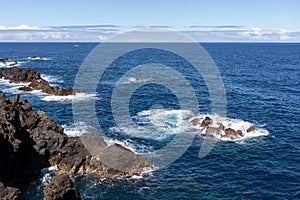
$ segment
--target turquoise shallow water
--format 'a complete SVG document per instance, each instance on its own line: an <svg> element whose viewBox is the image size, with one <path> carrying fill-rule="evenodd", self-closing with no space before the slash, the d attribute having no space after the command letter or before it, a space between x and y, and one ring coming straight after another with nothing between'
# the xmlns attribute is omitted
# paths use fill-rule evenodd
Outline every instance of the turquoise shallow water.
<svg viewBox="0 0 300 200"><path fill-rule="evenodd" d="M204 159L199 159L198 154L204 136L197 135L188 150L175 162L166 168L159 169L141 178L129 179L103 180L91 175L82 176L76 179L75 184L86 199L240 199L300 199L300 160L299 156L300 148L299 123L300 109L300 44L252 44L242 43L232 44L212 43L202 45L214 60L219 70L225 86L227 101L227 119L237 119L251 123L255 126L269 131L268 135L250 138L241 142L218 142L210 153ZM131 116L139 123L145 123L146 131L142 137L135 135L129 135L117 129L110 108L110 97L116 81L119 77L133 66L154 60L168 64L186 76L191 85L195 87L198 99L201 103L199 107L200 114L210 113L211 108L208 90L200 76L193 76L186 63L170 54L151 50L141 50L117 60L106 73L106 79L98 85L96 105L97 116L108 140L113 141L119 141L138 152L145 153L159 149L170 142L179 129L177 123L179 113L174 111L181 108L171 90L156 84L149 84L136 90L131 98L129 108ZM21 68L33 67L53 84L61 86L72 86L81 63L88 54L97 44L90 44L82 47L72 43L0 43L0 56L23 62ZM69 134L75 134L81 131L73 125L72 106L72 101L67 99L52 99L39 93L22 93L21 98L27 98L36 110L43 110L58 123L64 126ZM40 180L31 184L25 194L23 199L42 199L42 190L43 186ZM17 93L16 86L0 81L0 87L9 97ZM151 114L145 116L140 113L157 107L158 105L174 112L168 115L162 110L156 115ZM156 116L166 121L155 128L147 126ZM27 57L36 55L48 58L45 60L29 61ZM87 124L81 124L83 131Z"/></svg>

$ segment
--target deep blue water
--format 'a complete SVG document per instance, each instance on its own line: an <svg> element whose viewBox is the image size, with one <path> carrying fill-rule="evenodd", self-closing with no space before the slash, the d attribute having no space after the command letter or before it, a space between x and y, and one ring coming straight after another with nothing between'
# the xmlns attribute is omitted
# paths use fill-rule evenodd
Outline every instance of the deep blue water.
<svg viewBox="0 0 300 200"><path fill-rule="evenodd" d="M219 70L225 86L227 102L227 117L253 123L256 127L260 127L269 131L269 135L256 137L240 142L230 142L220 141L206 157L199 159L198 154L203 140L202 136L197 136L193 143L179 159L166 168L159 169L140 179L130 179L102 180L91 175L83 176L76 179L75 184L86 199L272 199L300 199L300 122L300 44L244 43L206 43L202 45L214 60ZM210 113L211 109L209 95L206 86L201 77L193 76L187 63L177 57L166 52L156 52L149 50L144 50L121 57L107 70L103 82L98 85L96 107L98 120L108 139L127 141L136 149L141 152L160 148L172 139L173 135L163 129L158 139L156 134L150 133L148 138L141 138L124 134L114 129L116 125L111 113L109 100L116 81L128 70L139 64L156 61L170 65L183 74L194 88L195 92L200 103L199 107L200 113ZM73 43L0 43L0 57L6 57L16 61L23 61L21 68L33 67L40 73L48 77L51 83L61 86L73 86L77 72L84 59L97 44L89 44L85 46L78 46ZM158 104L167 109L181 109L178 100L169 89L152 83L136 90L131 99L129 107L131 116L137 120L138 113L149 110L153 106ZM38 93L22 93L21 98L27 98L36 110L43 110L58 123L67 127L72 127L73 122L72 109L72 100L46 101L45 96ZM42 191L41 180L31 185L25 194L23 199L42 199ZM12 96L18 91L14 89L16 86L1 82L0 87L8 96ZM49 60L27 61L29 56L43 56ZM171 118L166 128L172 130L174 125ZM163 134L169 134L165 138Z"/></svg>

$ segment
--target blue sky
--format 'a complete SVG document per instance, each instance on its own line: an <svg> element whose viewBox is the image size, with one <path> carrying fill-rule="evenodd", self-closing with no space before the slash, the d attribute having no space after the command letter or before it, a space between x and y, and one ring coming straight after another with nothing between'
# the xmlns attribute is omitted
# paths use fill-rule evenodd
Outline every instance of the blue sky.
<svg viewBox="0 0 300 200"><path fill-rule="evenodd" d="M120 32L133 28L155 26L163 27L182 32L199 41L300 41L300 15L298 11L300 7L300 0L294 0L194 0L153 0L149 1L143 0L112 0L108 1L94 0L81 1L77 0L50 0L46 1L36 0L0 0L2 6L0 22L0 41L99 41L104 40Z"/></svg>

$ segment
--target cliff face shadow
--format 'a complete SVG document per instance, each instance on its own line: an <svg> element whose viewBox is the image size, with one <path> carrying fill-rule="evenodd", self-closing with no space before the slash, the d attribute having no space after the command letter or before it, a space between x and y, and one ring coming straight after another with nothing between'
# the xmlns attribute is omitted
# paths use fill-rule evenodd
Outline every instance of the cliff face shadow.
<svg viewBox="0 0 300 200"><path fill-rule="evenodd" d="M37 142L34 141L29 131L39 123L39 119L37 114L33 112L33 109L26 100L19 102L19 95L12 99L7 99L1 91L0 96L0 167L0 180L4 185L20 188L26 187L26 184L35 179L40 175L40 170L44 167L49 165L48 159L49 155L46 151L42 154L38 147Z"/></svg>

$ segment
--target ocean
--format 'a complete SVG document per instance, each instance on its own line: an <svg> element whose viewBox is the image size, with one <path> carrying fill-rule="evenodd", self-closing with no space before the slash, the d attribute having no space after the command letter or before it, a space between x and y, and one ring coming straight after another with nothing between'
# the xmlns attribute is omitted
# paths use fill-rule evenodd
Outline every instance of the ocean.
<svg viewBox="0 0 300 200"><path fill-rule="evenodd" d="M95 101L95 112L108 144L117 142L138 153L147 154L161 149L173 140L176 134L190 134L194 136L192 142L180 157L168 165L146 173L142 175L129 178L103 179L90 174L74 177L75 184L83 197L88 200L95 199L300 199L300 117L300 44L292 43L201 43L214 61L222 79L226 93L226 116L219 116L212 112L210 92L203 78L195 75L186 62L167 52L156 52L152 49L144 49L134 52L115 60L98 84L95 93L89 97ZM245 131L249 126L257 127L255 131L243 139L233 141L219 140L206 157L199 158L199 150L206 137L199 130L193 129L189 123L183 122L182 118L189 115L191 111L181 108L180 100L166 87L138 77L132 77L124 82L117 82L127 71L139 65L154 61L158 63L163 63L180 72L194 89L199 105L199 113L195 114L201 117L210 116L228 126ZM0 58L6 57L18 62L20 68L32 67L53 85L64 87L74 85L78 71L84 60L98 44L94 43L0 43ZM11 84L5 80L0 80L0 89L10 98L19 92L22 99L28 99L35 109L45 111L52 119L65 128L65 132L70 136L76 136L94 129L89 122L79 121L74 122L72 106L72 97L57 97L44 94L38 91L30 92L21 92L16 89L24 84ZM124 84L134 89L142 81L142 85L130 95L128 108L130 117L143 129L139 130L130 126L119 127L115 121L110 101L117 84ZM42 191L48 178L47 174L42 174L39 180L29 185L22 199L43 199ZM118 94L121 99L127 95L126 91ZM40 56L40 59L30 60L30 56ZM82 98L82 106L89 99ZM89 116L83 110L82 116ZM9 66L0 65L1 69ZM150 67L146 73L151 73Z"/></svg>

